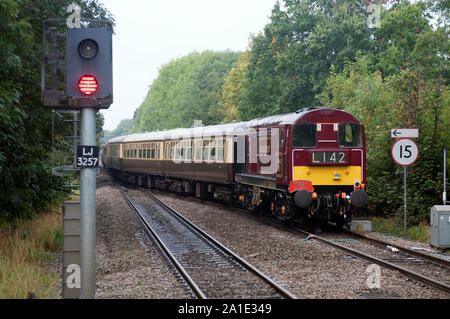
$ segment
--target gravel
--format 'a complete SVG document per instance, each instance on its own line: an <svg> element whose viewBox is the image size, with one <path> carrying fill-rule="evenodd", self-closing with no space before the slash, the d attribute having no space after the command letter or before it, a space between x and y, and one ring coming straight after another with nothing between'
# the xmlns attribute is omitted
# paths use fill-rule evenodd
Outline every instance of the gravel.
<svg viewBox="0 0 450 319"><path fill-rule="evenodd" d="M168 263L153 242L148 240L141 225L136 216L126 203L117 186L114 185L112 179L102 172L97 179L97 244L96 248L97 278L96 298L192 298L190 292L180 280L172 267Z"/></svg>
<svg viewBox="0 0 450 319"><path fill-rule="evenodd" d="M313 240L305 241L295 234L281 226L268 225L262 222L254 215L237 212L225 207L219 207L187 197L167 193L155 192L160 199L204 229L217 239L242 256L300 298L448 298L448 295L411 280L399 273L385 268L381 268L381 277L380 288L368 288L367 281L372 272L365 273L370 263L344 253Z"/></svg>
<svg viewBox="0 0 450 319"><path fill-rule="evenodd" d="M294 294L302 298L449 298L449 295L423 285L407 278L398 272L381 267L381 277L380 288L368 288L367 281L372 272L366 273L370 263L344 253L313 240L304 240L281 225L269 225L250 213L241 213L226 207L221 207L189 197L154 191L155 195L227 246ZM192 294L153 241L147 239L142 226L121 195L119 190L110 177L102 171L97 178L97 245L96 249L97 275L96 298L193 298Z"/></svg>

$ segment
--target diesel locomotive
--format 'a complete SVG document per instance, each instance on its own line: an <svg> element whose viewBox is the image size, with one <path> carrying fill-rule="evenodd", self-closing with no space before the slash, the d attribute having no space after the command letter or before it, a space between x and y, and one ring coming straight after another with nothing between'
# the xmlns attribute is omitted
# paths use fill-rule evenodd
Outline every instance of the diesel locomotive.
<svg viewBox="0 0 450 319"><path fill-rule="evenodd" d="M134 182L139 186L173 191L202 198L212 198L239 205L249 210L267 212L283 220L301 223L307 218L321 222L334 222L339 226L348 224L351 220L352 212L367 205L366 184L366 156L364 126L353 115L339 109L321 107L300 109L296 112L260 118L248 121L208 126L197 125L193 127L133 134L113 138L102 146L101 159L103 166L109 169L121 179Z"/></svg>

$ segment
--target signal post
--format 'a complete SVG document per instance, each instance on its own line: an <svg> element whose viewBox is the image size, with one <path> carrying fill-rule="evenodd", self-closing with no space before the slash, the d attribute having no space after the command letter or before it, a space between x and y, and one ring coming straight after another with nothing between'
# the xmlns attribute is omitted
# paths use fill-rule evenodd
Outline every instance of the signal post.
<svg viewBox="0 0 450 319"><path fill-rule="evenodd" d="M45 56L56 56L56 52L44 53L43 64L43 86L42 99L44 104L54 109L81 110L81 144L77 147L76 158L76 167L80 169L80 279L80 298L95 298L96 260L95 254L96 246L96 175L99 159L99 148L96 144L96 114L99 109L106 109L112 104L113 98L112 71L112 31L104 28L74 28L68 30L64 36L58 36L65 39L65 85L63 91L57 91L56 86L46 90ZM45 42L46 32L45 23L50 22L66 22L66 19L48 19L44 24L43 44ZM102 21L92 20L81 20L89 22L102 23ZM51 78L55 78L52 73ZM55 81L51 81L53 86Z"/></svg>

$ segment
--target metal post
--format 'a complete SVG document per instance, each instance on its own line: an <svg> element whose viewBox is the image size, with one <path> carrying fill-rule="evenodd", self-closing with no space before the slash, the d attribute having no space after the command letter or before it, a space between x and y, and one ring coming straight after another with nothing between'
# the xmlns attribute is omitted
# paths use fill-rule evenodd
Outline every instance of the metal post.
<svg viewBox="0 0 450 319"><path fill-rule="evenodd" d="M54 115L55 113L55 109L52 109L52 167L55 167L55 122L54 124L55 119Z"/></svg>
<svg viewBox="0 0 450 319"><path fill-rule="evenodd" d="M443 176L443 205L446 205L447 203L446 183L446 151L446 147L444 147L444 166L443 171L444 169Z"/></svg>
<svg viewBox="0 0 450 319"><path fill-rule="evenodd" d="M81 168L80 176L81 180L80 187L81 217L81 239L80 243L81 275L81 299L95 298L96 268L95 252L96 244L96 168ZM86 108L81 110L81 145L96 146L96 110L91 108Z"/></svg>
<svg viewBox="0 0 450 319"><path fill-rule="evenodd" d="M57 32L55 27L51 27L51 57L50 61L51 65L51 78L50 76L51 82L51 89L56 91L57 87L57 68L58 64L57 55Z"/></svg>
<svg viewBox="0 0 450 319"><path fill-rule="evenodd" d="M73 137L74 135L73 142L73 153L74 151L73 160L74 158L73 166L76 167L76 162L77 154L76 156L77 151L77 147L78 143L76 136L78 136L78 115L76 110L74 110L73 113Z"/></svg>
<svg viewBox="0 0 450 319"><path fill-rule="evenodd" d="M404 238L407 239L407 185L406 170L406 166L402 167L404 168Z"/></svg>

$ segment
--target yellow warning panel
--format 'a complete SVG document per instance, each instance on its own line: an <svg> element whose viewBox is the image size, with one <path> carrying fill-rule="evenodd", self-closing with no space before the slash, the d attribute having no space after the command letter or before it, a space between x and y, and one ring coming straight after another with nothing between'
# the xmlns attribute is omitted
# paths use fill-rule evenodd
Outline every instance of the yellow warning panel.
<svg viewBox="0 0 450 319"><path fill-rule="evenodd" d="M307 180L311 181L313 185L354 185L355 179L362 180L361 171L361 166L295 166L293 169L293 180Z"/></svg>

